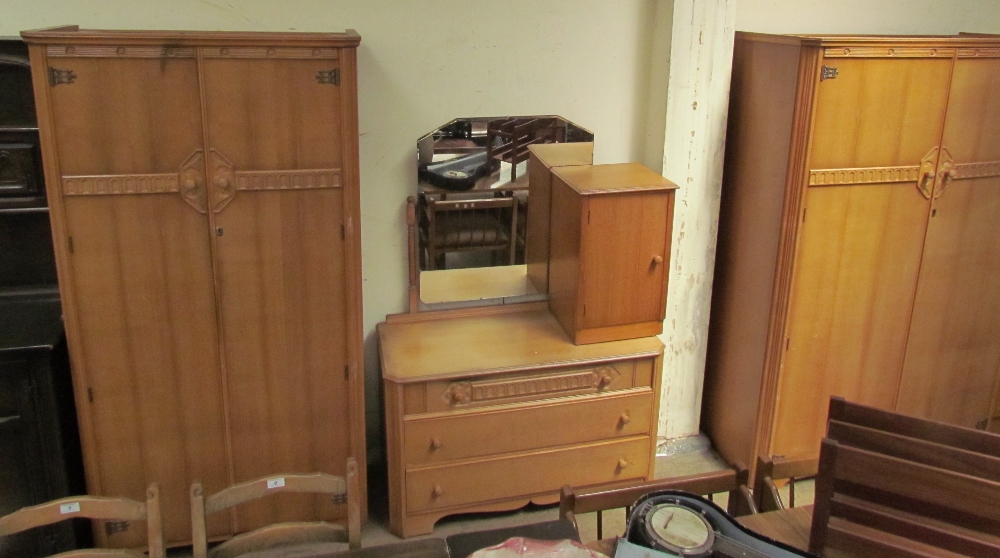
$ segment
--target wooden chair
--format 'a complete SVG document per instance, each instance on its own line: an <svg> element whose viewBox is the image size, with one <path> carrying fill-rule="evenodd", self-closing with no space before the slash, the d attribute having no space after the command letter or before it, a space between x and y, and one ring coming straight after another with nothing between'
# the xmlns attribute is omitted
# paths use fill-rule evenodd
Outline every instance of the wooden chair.
<svg viewBox="0 0 1000 558"><path fill-rule="evenodd" d="M156 483L151 483L147 489L145 503L125 498L100 497L96 496L77 496L64 498L30 507L23 508L0 518L0 537L8 536L28 529L42 526L73 518L125 521L142 521L147 523L147 541L149 558L163 558L165 554L163 540L158 487ZM145 556L142 552L126 549L81 549L57 554L52 558L106 558L141 557Z"/></svg>
<svg viewBox="0 0 1000 558"><path fill-rule="evenodd" d="M294 543L329 542L347 542L352 550L360 547L361 521L360 495L357 464L353 458L348 458L346 478L322 473L274 475L232 486L210 496L204 496L201 484L196 482L191 488L192 540L193 557L198 558L220 558L236 556L249 552ZM283 492L325 494L330 494L334 502L347 504L347 515L346 526L322 522L301 522L276 524L238 535L208 551L207 545L206 516L253 500Z"/></svg>
<svg viewBox="0 0 1000 558"><path fill-rule="evenodd" d="M486 251L504 254L509 265L515 263L517 220L516 197L464 200L426 200L420 230L425 264L424 269L444 268L444 255L449 252Z"/></svg>
<svg viewBox="0 0 1000 558"><path fill-rule="evenodd" d="M782 458L766 459L758 457L753 493L754 500L758 513L780 510L786 508L774 480L788 480L789 502L787 507L795 507L795 482L802 480L815 477L817 468L817 461L813 459L790 459Z"/></svg>
<svg viewBox="0 0 1000 558"><path fill-rule="evenodd" d="M835 397L831 402L827 438L822 441L809 550L828 556L852 555L857 556L1000 556L1000 435L915 418L854 404Z"/></svg>
<svg viewBox="0 0 1000 558"><path fill-rule="evenodd" d="M565 128L561 126L558 118L545 116L537 117L494 119L487 124L487 158L491 163L491 170L500 169L500 163L505 162L511 165L511 182L516 181L518 163L525 161L529 158L528 146L536 144L565 141Z"/></svg>
<svg viewBox="0 0 1000 558"><path fill-rule="evenodd" d="M626 514L630 513L631 507L640 497L651 492L662 490L681 490L700 495L711 495L724 492L729 492L728 512L734 516L757 513L747 484L749 472L744 466L737 468L672 478L655 480L634 486L587 493L576 493L573 488L567 485L562 488L560 503L560 518L569 520L578 529L576 515L584 513L597 512L597 539L603 539L603 510L625 508Z"/></svg>

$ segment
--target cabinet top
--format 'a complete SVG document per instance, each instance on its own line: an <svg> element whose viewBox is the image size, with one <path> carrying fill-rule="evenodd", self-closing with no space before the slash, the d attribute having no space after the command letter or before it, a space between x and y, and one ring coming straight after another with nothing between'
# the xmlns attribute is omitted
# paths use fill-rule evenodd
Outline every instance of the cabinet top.
<svg viewBox="0 0 1000 558"><path fill-rule="evenodd" d="M357 47L362 38L353 28L341 33L292 32L250 32L204 31L148 30L103 30L81 29L76 25L25 31L20 34L26 43L32 44L103 45L110 44L123 45L207 46L220 45L263 45L280 46L284 45L315 46Z"/></svg>
<svg viewBox="0 0 1000 558"><path fill-rule="evenodd" d="M674 183L640 163L612 164L572 166L553 168L552 172L568 185L581 195L617 193L637 191L673 190L679 187Z"/></svg>
<svg viewBox="0 0 1000 558"><path fill-rule="evenodd" d="M625 358L654 357L662 352L663 344L655 337L582 345L573 344L543 302L462 311L431 312L390 316L377 327L383 378L399 383L416 382L461 376L482 375L611 361Z"/></svg>
<svg viewBox="0 0 1000 558"><path fill-rule="evenodd" d="M995 47L1000 45L1000 35L990 34L962 33L955 35L914 35L910 36L898 35L835 35L813 34L790 34L784 35L737 31L736 36L737 40L823 47L848 47L888 45L914 47Z"/></svg>
<svg viewBox="0 0 1000 558"><path fill-rule="evenodd" d="M529 151L536 156L541 163L548 168L572 165L592 165L594 142L577 142L575 143L561 143L537 144L529 146Z"/></svg>

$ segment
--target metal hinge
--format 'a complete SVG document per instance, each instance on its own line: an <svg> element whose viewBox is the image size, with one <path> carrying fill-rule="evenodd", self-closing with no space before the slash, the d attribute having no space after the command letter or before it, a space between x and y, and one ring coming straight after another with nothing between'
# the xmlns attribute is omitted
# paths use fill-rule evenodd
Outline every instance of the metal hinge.
<svg viewBox="0 0 1000 558"><path fill-rule="evenodd" d="M323 84L340 85L339 67L331 70L322 70L318 71L315 77L318 83Z"/></svg>
<svg viewBox="0 0 1000 558"><path fill-rule="evenodd" d="M345 225L342 224L340 227L340 235L342 240L346 240L346 229Z"/></svg>
<svg viewBox="0 0 1000 558"><path fill-rule="evenodd" d="M838 76L839 72L838 68L824 65L821 70L820 82L828 79L834 79Z"/></svg>
<svg viewBox="0 0 1000 558"><path fill-rule="evenodd" d="M806 222L806 218L807 208L803 208L802 218L802 222Z"/></svg>
<svg viewBox="0 0 1000 558"><path fill-rule="evenodd" d="M69 235L68 240L68 249L71 254L74 253L74 244L73 237Z"/></svg>
<svg viewBox="0 0 1000 558"><path fill-rule="evenodd" d="M77 76L75 74L72 70L66 70L49 67L48 71L50 86L54 87L60 84L72 84L75 80Z"/></svg>
<svg viewBox="0 0 1000 558"><path fill-rule="evenodd" d="M349 366L347 365L344 366L344 371L345 379L349 378Z"/></svg>
<svg viewBox="0 0 1000 558"><path fill-rule="evenodd" d="M89 402L93 403L94 399L93 389L89 387L87 388L88 398Z"/></svg>

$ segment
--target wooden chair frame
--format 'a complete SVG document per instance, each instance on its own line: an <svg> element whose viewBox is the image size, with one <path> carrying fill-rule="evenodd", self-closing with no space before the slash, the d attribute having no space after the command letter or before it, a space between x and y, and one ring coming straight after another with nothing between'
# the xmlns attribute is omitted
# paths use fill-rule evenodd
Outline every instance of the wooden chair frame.
<svg viewBox="0 0 1000 558"><path fill-rule="evenodd" d="M828 435L822 442L810 541L810 552L847 552L862 556L999 556L1000 550L1000 436L988 433L911 417L854 404L836 398L831 401Z"/></svg>
<svg viewBox="0 0 1000 558"><path fill-rule="evenodd" d="M348 543L351 549L360 548L361 524L360 490L356 460L348 458L346 478L323 473L303 474L277 474L232 486L209 496L204 496L201 483L196 482L191 486L192 548L194 558L222 558L236 556L252 551L292 543L327 541ZM347 517L346 526L322 522L304 522L282 523L266 526L250 532L240 534L209 550L207 546L206 516L267 496L283 492L298 493L330 494L338 503L347 503Z"/></svg>
<svg viewBox="0 0 1000 558"><path fill-rule="evenodd" d="M757 512L747 484L750 473L745 467L650 481L645 483L629 487L577 494L572 487L567 485L562 488L560 500L560 518L569 520L578 529L576 514L597 512L597 539L603 538L603 510L626 508L626 514L630 513L631 507L639 498L651 492L663 490L681 490L700 495L710 495L723 492L729 492L728 512L734 516L747 515Z"/></svg>
<svg viewBox="0 0 1000 558"><path fill-rule="evenodd" d="M788 479L789 483L789 507L795 507L795 481L816 477L818 462L814 459L792 459L778 458L766 460L762 457L758 457L753 492L754 500L758 513L780 510L785 508L777 487L774 481Z"/></svg>
<svg viewBox="0 0 1000 558"><path fill-rule="evenodd" d="M28 529L51 524L71 518L84 518L102 520L131 521L143 521L147 523L147 539L149 558L161 558L165 557L158 485L152 482L146 490L146 503L124 498L89 496L76 496L64 498L21 509L0 518L0 537L15 534ZM127 549L80 549L57 554L52 558L103 558L144 557L143 552Z"/></svg>

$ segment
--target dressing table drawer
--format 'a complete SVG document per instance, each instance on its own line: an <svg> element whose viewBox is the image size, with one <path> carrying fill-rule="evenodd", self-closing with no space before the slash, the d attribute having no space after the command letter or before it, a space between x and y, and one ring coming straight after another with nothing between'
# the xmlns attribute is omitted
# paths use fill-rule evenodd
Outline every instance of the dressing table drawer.
<svg viewBox="0 0 1000 558"><path fill-rule="evenodd" d="M516 455L502 458L407 470L406 475L406 490L407 512L447 509L472 503L488 502L509 498L511 494L536 495L556 492L565 484L577 487L645 478L650 458L650 437L642 436L624 440L583 445Z"/></svg>
<svg viewBox="0 0 1000 558"><path fill-rule="evenodd" d="M546 400L560 397L606 393L639 387L651 387L653 379L654 358L624 360L581 366L496 375L484 378L473 377L431 381L407 385L405 389L406 406L404 411L406 415L463 410L504 404Z"/></svg>
<svg viewBox="0 0 1000 558"><path fill-rule="evenodd" d="M609 394L555 399L543 404L525 403L459 413L441 413L404 419L404 446L407 466L444 462L450 460L502 454L648 434L653 427L651 414L653 393L650 388L637 388Z"/></svg>

